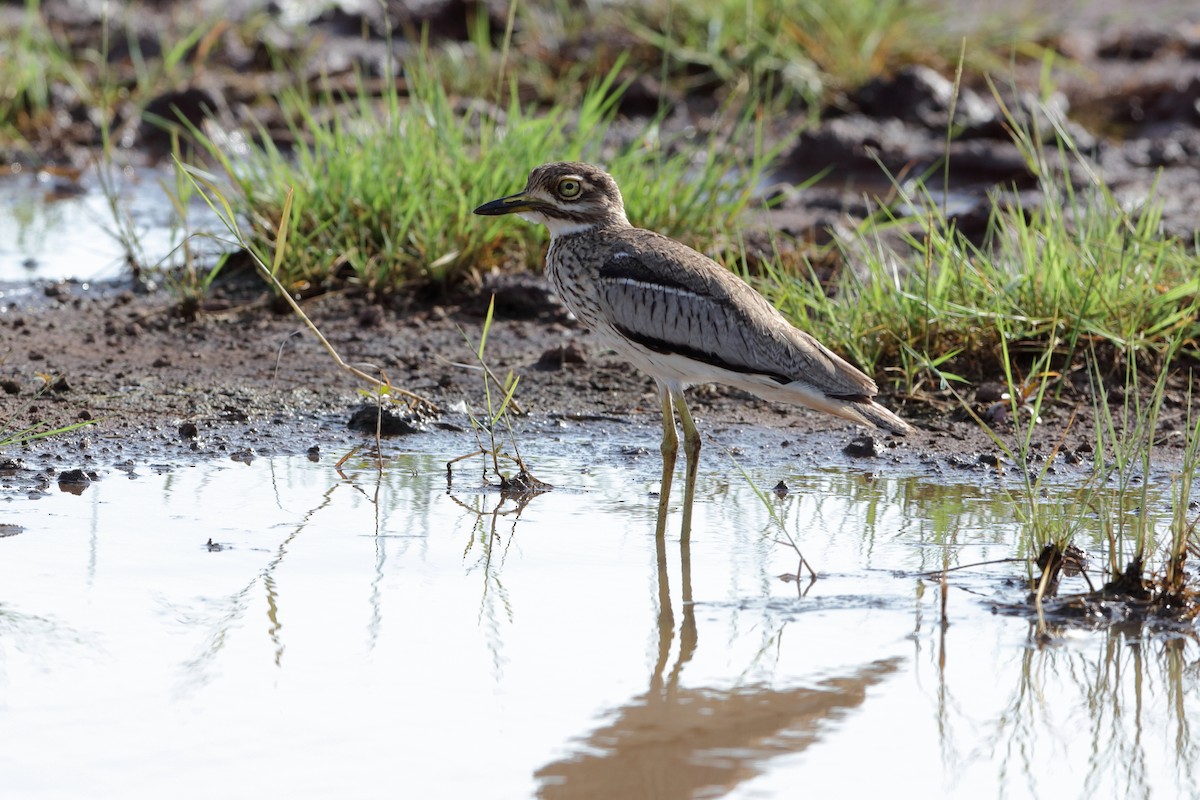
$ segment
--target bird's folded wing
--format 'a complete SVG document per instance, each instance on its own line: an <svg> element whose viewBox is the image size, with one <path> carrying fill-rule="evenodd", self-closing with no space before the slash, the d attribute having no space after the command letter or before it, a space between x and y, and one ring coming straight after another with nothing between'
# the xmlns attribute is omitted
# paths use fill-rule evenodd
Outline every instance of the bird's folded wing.
<svg viewBox="0 0 1200 800"><path fill-rule="evenodd" d="M631 243L615 248L601 267L597 278L600 302L618 334L652 351L674 353L734 372L764 376L782 384L801 381L831 396L868 396L876 394L875 382L805 333L790 325L764 298L736 276L698 252L665 237L657 237L653 248L638 248Z"/></svg>

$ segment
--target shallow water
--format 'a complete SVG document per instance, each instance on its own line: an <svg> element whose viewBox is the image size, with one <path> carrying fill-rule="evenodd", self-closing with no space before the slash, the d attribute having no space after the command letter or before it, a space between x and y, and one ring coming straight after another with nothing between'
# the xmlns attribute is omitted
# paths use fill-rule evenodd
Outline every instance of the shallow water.
<svg viewBox="0 0 1200 800"><path fill-rule="evenodd" d="M166 189L173 179L169 169L140 168L135 170L111 168L108 174L108 192L97 169L58 174L30 169L0 174L0 285L40 280L76 280L87 282L127 278L130 251L142 267L174 267L184 262L177 248L185 234ZM202 202L195 198L187 205L191 223L211 232L222 230L214 215ZM205 253L218 249L207 240L192 239L192 246ZM114 213L109 193L118 207Z"/></svg>
<svg viewBox="0 0 1200 800"><path fill-rule="evenodd" d="M943 565L1009 557L1017 553L1013 503L995 488L932 482L921 475L756 468L750 474L764 488L784 479L792 492L774 503L784 526L822 575L810 585L779 577L796 571L797 556L729 457L714 448L703 464L687 572L676 532L659 552L653 535L657 454L631 451L625 443L570 435L533 444L528 459L556 488L523 504L481 487L479 460L462 466L448 492L444 454L389 450L383 473L364 455L335 468L336 456L267 458L109 473L80 493L1 497L4 522L24 529L0 540L0 766L5 796L26 798L111 797L780 797L891 796L900 787L927 795L1029 797L1196 796L1197 646L1191 639L1136 631L1061 632L1053 646L1036 647L1030 622L992 609L1021 597L1019 564L992 565L954 572L945 601L949 627L940 626L941 588L918 573Z"/></svg>

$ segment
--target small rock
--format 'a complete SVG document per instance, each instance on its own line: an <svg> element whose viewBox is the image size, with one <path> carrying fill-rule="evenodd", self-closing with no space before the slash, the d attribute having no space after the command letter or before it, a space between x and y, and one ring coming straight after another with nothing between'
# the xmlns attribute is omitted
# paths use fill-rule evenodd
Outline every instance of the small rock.
<svg viewBox="0 0 1200 800"><path fill-rule="evenodd" d="M977 387L975 394L975 400L980 403L991 403L1008 399L1009 395L1006 387L998 383L983 383Z"/></svg>
<svg viewBox="0 0 1200 800"><path fill-rule="evenodd" d="M76 495L81 495L85 489L89 486L92 481L92 477L80 469L73 469L62 472L58 476L57 481L60 491Z"/></svg>
<svg viewBox="0 0 1200 800"><path fill-rule="evenodd" d="M1138 29L1120 32L1097 49L1096 55L1103 59L1115 59L1133 61L1144 61L1152 59L1162 50L1173 44L1172 37L1164 30Z"/></svg>
<svg viewBox="0 0 1200 800"><path fill-rule="evenodd" d="M944 131L950 123L950 112L953 105L956 125L967 128L978 127L989 123L997 116L992 106L970 88L959 85L956 98L954 83L928 66L917 65L903 68L893 76L877 78L867 83L859 92L855 100L864 112L873 116L894 118L917 124L931 130Z"/></svg>
<svg viewBox="0 0 1200 800"><path fill-rule="evenodd" d="M181 125L181 120L193 125L199 127L205 119L213 115L218 106L212 95L205 90L194 87L190 87L180 91L169 91L150 100L143 111L143 120L137 132L143 146L152 149L168 149L171 145L171 137L164 124Z"/></svg>
<svg viewBox="0 0 1200 800"><path fill-rule="evenodd" d="M192 422L185 422L178 427L178 434L182 439L189 440L196 439L198 436L198 428L196 424Z"/></svg>
<svg viewBox="0 0 1200 800"><path fill-rule="evenodd" d="M480 294L481 306L479 313L485 313L489 298L494 303L494 315L508 319L536 319L548 314L559 314L564 309L552 293L547 280L543 276L525 273L509 274L492 273L485 276Z"/></svg>
<svg viewBox="0 0 1200 800"><path fill-rule="evenodd" d="M878 443L874 437L868 434L864 434L854 439L843 449L843 453L847 456L853 458L866 458L877 457L879 453Z"/></svg>
<svg viewBox="0 0 1200 800"><path fill-rule="evenodd" d="M850 114L823 121L819 126L803 131L796 140L796 144L784 161L786 165L799 169L802 176L806 177L813 171L832 166L840 172L879 174L878 158L887 168L897 170L910 161L925 161L936 157L933 149L925 145L916 128L896 118L880 119L861 114Z"/></svg>
<svg viewBox="0 0 1200 800"><path fill-rule="evenodd" d="M632 76L618 100L620 113L624 116L633 117L645 117L652 116L664 107L672 107L678 102L678 98L672 97L655 77L645 73L639 73Z"/></svg>
<svg viewBox="0 0 1200 800"><path fill-rule="evenodd" d="M423 432L425 428L424 422L413 413L399 414L389 409L382 409L373 405L362 405L351 417L347 425L350 430L374 436L377 430L381 436L399 436Z"/></svg>
<svg viewBox="0 0 1200 800"><path fill-rule="evenodd" d="M367 305L360 310L357 317L358 324L362 327L367 328L375 328L380 326L383 317L382 310L378 305Z"/></svg>
<svg viewBox="0 0 1200 800"><path fill-rule="evenodd" d="M586 362L586 351L577 341L573 340L568 343L547 349L541 355L536 365L539 369L548 370L556 370L561 369L567 364L581 364Z"/></svg>

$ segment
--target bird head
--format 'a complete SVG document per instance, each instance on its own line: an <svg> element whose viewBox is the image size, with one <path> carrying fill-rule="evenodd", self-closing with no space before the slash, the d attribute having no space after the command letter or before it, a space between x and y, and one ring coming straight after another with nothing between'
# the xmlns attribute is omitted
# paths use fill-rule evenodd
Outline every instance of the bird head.
<svg viewBox="0 0 1200 800"><path fill-rule="evenodd" d="M566 235L613 224L628 225L620 192L614 179L600 168L583 162L556 162L537 167L530 173L525 189L521 192L492 201L474 209L474 214L485 215L516 214L527 221L546 225L552 236Z"/></svg>

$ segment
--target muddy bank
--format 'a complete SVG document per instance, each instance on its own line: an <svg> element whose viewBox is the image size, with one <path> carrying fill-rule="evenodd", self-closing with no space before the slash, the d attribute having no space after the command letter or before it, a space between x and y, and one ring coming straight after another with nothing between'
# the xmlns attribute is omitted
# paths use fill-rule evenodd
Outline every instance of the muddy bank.
<svg viewBox="0 0 1200 800"><path fill-rule="evenodd" d="M1038 178L1008 132L1012 120L1071 137L1079 156L1054 165L1064 181L1082 188L1099 175L1130 209L1144 202L1155 185L1164 203L1163 234L1193 241L1200 198L1200 144L1196 103L1200 81L1200 17L1187 8L1156 14L1154 26L1111 18L1121 9L1094 2L1081 17L1071 3L1042 9L1051 22L1041 45L1058 54L1050 97L1038 98L1041 61L1018 59L994 95L979 77L968 77L957 94L945 70L901 65L817 109L792 108L769 122L768 144L788 143L765 190L779 205L747 220L746 242L770 241L776 231L800 251L862 221L876 203L896 201L880 166L901 177L934 170L949 155L951 198L943 198L956 229L979 241L986 235L990 194L1009 195L1030 211L1042 202ZM92 419L95 424L69 435L4 450L8 487L48 486L54 474L103 464L343 447L361 435L347 432L344 424L361 401L352 378L337 368L295 319L271 301L256 278L225 272L195 319L182 317L171 294L65 283L6 290L0 321L0 415L10 432L39 422L54 427ZM565 315L539 276L517 274L452 299L396 301L385 307L339 292L307 302L308 311L348 360L381 368L393 383L430 398L444 413L421 423L425 429L470 439L463 407L484 402L478 374L455 364L468 362L490 292L497 290L497 322L487 349L492 369L522 374L517 396L532 434L559 419L593 427L601 437L611 425L644 425L647 450L655 449L659 413L651 381L602 351ZM198 26L203 10L166 2L114 21L104 71L115 84L145 92L114 110L112 138L116 160L149 164L162 157L169 138L153 121L173 106L198 125L211 115L225 130L260 130L284 144L292 133L271 96L292 81L309 85L319 76L397 78L413 44L409 31L428 25L435 45L465 45L473 4L432 2L392 26L338 4L308 4L290 24L276 12L245 25L263 6L249 1L189 51L190 79L150 91L136 79L137 59L161 62L166 34ZM1002 457L990 437L947 394L882 398L920 428L901 444L842 451L861 432L805 410L777 407L724 387L698 387L690 395L707 431L741 425L778 436L776 451L801 460L857 459L867 464L906 459L931 470L994 470ZM30 122L24 143L4 149L4 161L55 176L55 191L70 197L101 142L98 115L70 85L54 85L47 114ZM1035 453L1057 456L1057 469L1082 469L1093 457L1092 402L1085 369L1063 375L1035 433ZM700 76L686 89L634 81L621 111L623 129L641 131L664 97L672 108L663 130L710 132L721 85ZM99 6L46 1L39 9L55 36L79 53L98 46L103 30ZM522 57L567 63L598 47L639 54L622 31L603 29L587 42L514 39ZM1187 386L1172 385L1165 403L1160 449L1165 462L1173 459L1181 445ZM993 375L976 375L965 396L1007 436L1010 430ZM16 32L24 22L21 9L0 10L0 29ZM294 70L281 72L271 54L298 59ZM820 183L799 191L795 186L828 168ZM14 252L33 280L39 265ZM1121 375L1112 375L1111 396L1120 400ZM514 165L514 186L532 165ZM945 132L952 124L960 132L948 146ZM639 77L633 61L623 78Z"/></svg>
<svg viewBox="0 0 1200 800"><path fill-rule="evenodd" d="M52 488L63 472L78 470L98 479L112 470L184 464L196 459L246 458L275 453L343 453L355 444L370 444L371 434L349 430L348 421L364 402L355 379L339 368L295 318L277 307L248 274L220 282L201 314L193 322L179 319L175 299L164 293L141 294L116 287L85 288L68 283L8 293L0 307L0 338L7 354L0 362L0 415L10 432L41 423L54 428L90 419L87 428L23 445L0 447L0 487L23 492ZM602 441L617 432L655 458L661 429L653 382L595 344L592 336L567 316L540 278L525 277L498 285L496 318L487 343L487 363L501 376L511 369L522 378L516 395L521 436L552 436L557 425L581 428ZM990 437L951 400L882 398L919 428L911 437L862 439L864 430L807 410L764 402L737 390L699 386L690 392L692 409L712 447L745 447L749 457L815 466L849 464L863 470L918 469L930 474L975 472L986 481L1006 459ZM446 436L447 452L469 452L475 444L465 409L480 410L485 402L480 373L461 365L472 365L489 293L433 304L384 307L339 293L308 300L305 308L348 362L382 370L392 383L430 399L440 410L415 419L410 436ZM1032 445L1036 459L1056 454L1054 469L1069 478L1091 464L1093 441L1091 402L1075 381L1063 379L1060 399L1044 409ZM1164 466L1178 461L1186 408L1181 387L1174 388L1165 403L1159 450ZM995 406L997 385L981 384L967 394L981 413ZM998 413L995 427L1011 439L1011 420Z"/></svg>

